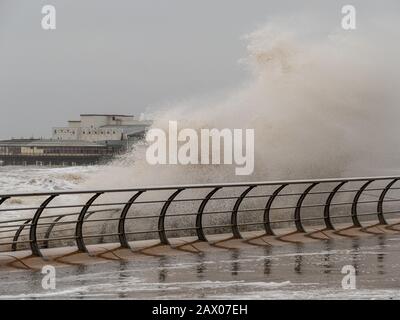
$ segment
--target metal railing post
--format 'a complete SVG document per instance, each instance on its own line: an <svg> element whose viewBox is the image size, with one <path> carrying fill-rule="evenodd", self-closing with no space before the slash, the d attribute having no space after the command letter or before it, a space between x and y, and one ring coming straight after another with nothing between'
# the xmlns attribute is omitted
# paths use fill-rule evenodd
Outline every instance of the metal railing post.
<svg viewBox="0 0 400 320"><path fill-rule="evenodd" d="M302 224L301 217L301 207L307 195L313 188L319 184L319 182L314 182L303 192L298 201L295 209L294 218L296 228L297 232L305 233L305 230Z"/></svg>
<svg viewBox="0 0 400 320"><path fill-rule="evenodd" d="M207 195L202 201L199 207L198 211L196 215L196 230L199 242L200 241L207 241L207 239L204 233L202 222L202 218L204 211L205 208L207 204L214 194L222 188L223 187L217 187L207 194Z"/></svg>
<svg viewBox="0 0 400 320"><path fill-rule="evenodd" d="M6 200L10 198L11 197L4 197L0 199L0 205L4 203Z"/></svg>
<svg viewBox="0 0 400 320"><path fill-rule="evenodd" d="M42 254L40 250L39 246L37 242L37 225L41 215L47 206L54 198L58 196L58 194L53 194L44 201L36 212L32 220L30 228L29 238L32 255L40 257L42 257Z"/></svg>
<svg viewBox="0 0 400 320"><path fill-rule="evenodd" d="M121 213L118 226L118 234L121 247L124 248L130 249L130 246L127 239L125 229L125 223L127 214L129 210L133 204L140 195L146 191L142 190L133 195L125 205Z"/></svg>
<svg viewBox="0 0 400 320"><path fill-rule="evenodd" d="M159 216L158 227L158 231L161 244L168 245L169 245L169 243L165 230L165 217L168 209L171 203L185 188L180 188L173 193L164 204L161 211Z"/></svg>
<svg viewBox="0 0 400 320"><path fill-rule="evenodd" d="M103 194L103 192L98 192L89 199L83 207L79 215L77 220L75 232L76 242L78 249L79 252L83 252L87 253L88 251L85 244L83 236L83 224L85 220L85 216L88 210L93 203L99 196Z"/></svg>
<svg viewBox="0 0 400 320"><path fill-rule="evenodd" d="M242 202L248 193L256 187L256 185L255 185L248 187L239 197L234 205L231 217L231 221L233 237L237 239L241 239L242 237L239 230L238 226L237 219L238 210Z"/></svg>
<svg viewBox="0 0 400 320"><path fill-rule="evenodd" d="M363 184L356 194L353 200L351 211L351 215L353 223L353 227L357 227L361 228L362 226L358 218L357 213L357 207L359 199L362 193L367 187L370 184L376 180L368 180L367 182Z"/></svg>
<svg viewBox="0 0 400 320"><path fill-rule="evenodd" d="M326 201L324 208L324 219L325 225L327 230L335 230L333 225L331 221L330 213L330 209L331 203L334 197L341 187L349 181L343 181L336 186L329 195Z"/></svg>
<svg viewBox="0 0 400 320"><path fill-rule="evenodd" d="M399 178L395 178L397 179L394 179L385 187L380 196L379 199L377 206L377 212L379 223L383 225L387 225L388 224L384 216L383 209L383 205L384 199L387 193L393 185L395 183L399 180Z"/></svg>
<svg viewBox="0 0 400 320"><path fill-rule="evenodd" d="M17 249L18 240L20 235L26 226L26 225L30 223L32 219L27 219L18 229L15 234L13 238L12 249L12 251L16 251Z"/></svg>
<svg viewBox="0 0 400 320"><path fill-rule="evenodd" d="M267 235L275 235L271 227L270 222L270 212L272 204L275 199L278 195L288 184L283 184L273 192L273 193L269 198L265 207L264 211L264 215L263 219L264 223L264 228Z"/></svg>

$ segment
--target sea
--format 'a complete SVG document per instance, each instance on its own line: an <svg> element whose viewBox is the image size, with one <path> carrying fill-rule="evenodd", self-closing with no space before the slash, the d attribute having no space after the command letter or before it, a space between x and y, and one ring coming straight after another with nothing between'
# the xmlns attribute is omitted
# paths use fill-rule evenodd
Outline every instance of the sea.
<svg viewBox="0 0 400 320"><path fill-rule="evenodd" d="M97 171L101 170L101 166L89 166L67 167L55 167L21 166L0 166L0 194L13 193L36 192L57 191L73 189L83 182L88 175Z"/></svg>
<svg viewBox="0 0 400 320"><path fill-rule="evenodd" d="M400 299L400 235L378 235L361 238L323 241L313 243L262 247L256 246L245 249L228 249L215 252L194 253L110 262L95 264L59 267L56 271L56 289L46 289L42 287L43 274L39 271L28 271L0 272L0 299L197 299ZM43 167L0 167L0 194L9 193L76 189L90 175L102 170L101 166L55 168ZM343 284L349 270L354 270L355 280L351 288Z"/></svg>

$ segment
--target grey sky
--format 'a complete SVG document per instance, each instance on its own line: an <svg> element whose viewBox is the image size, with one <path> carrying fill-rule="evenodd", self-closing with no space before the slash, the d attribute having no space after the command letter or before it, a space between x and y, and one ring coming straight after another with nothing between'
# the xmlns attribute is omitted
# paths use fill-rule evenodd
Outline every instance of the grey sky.
<svg viewBox="0 0 400 320"><path fill-rule="evenodd" d="M299 22L312 25L316 34L327 32L338 27L340 22L340 7L345 4L357 5L358 22L362 24L362 17L377 15L383 12L399 13L398 1L329 1L205 0L58 0L0 0L0 138L49 135L51 127L65 124L68 119L76 118L81 113L127 113L138 114L150 107L155 108L187 98L212 95L241 83L248 73L237 61L245 55L246 43L240 38L275 17L294 17L304 12L310 19ZM41 7L46 4L53 4L57 10L57 31L45 31L41 29Z"/></svg>

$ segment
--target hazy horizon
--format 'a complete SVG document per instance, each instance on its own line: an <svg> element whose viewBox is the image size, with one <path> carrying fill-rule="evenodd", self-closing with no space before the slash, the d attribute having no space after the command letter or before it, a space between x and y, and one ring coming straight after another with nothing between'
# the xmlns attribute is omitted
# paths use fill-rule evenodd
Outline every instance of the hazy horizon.
<svg viewBox="0 0 400 320"><path fill-rule="evenodd" d="M125 113L138 115L143 112L169 106L187 100L199 98L209 99L222 94L228 89L239 86L246 81L249 73L245 66L238 61L246 55L246 42L241 38L272 19L283 17L289 21L296 15L309 18L296 21L304 29L310 29L303 36L307 38L326 34L338 28L341 16L340 8L347 2L342 1L322 2L314 0L300 3L293 1L217 1L188 2L183 0L157 1L137 1L119 0L115 1L89 0L84 2L55 0L47 1L0 0L0 105L2 113L0 120L0 139L7 139L11 137L50 136L52 127L65 125L68 120L78 118L80 113ZM378 17L383 13L397 12L399 5L396 1L385 1L384 5L373 1L351 1L357 8L358 25L362 27L364 17ZM57 10L57 29L53 31L41 30L41 7L46 4L53 4Z"/></svg>

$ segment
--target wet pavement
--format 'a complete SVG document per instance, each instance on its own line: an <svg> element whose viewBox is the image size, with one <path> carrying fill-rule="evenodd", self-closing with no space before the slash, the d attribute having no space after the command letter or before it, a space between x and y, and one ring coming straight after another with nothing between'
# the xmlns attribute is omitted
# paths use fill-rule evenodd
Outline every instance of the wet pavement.
<svg viewBox="0 0 400 320"><path fill-rule="evenodd" d="M291 244L283 246L254 246L244 249L234 249L203 253L192 253L175 256L151 257L144 259L62 267L56 267L56 289L42 289L43 274L39 271L17 271L0 273L0 299L18 298L23 299L188 299L371 299L400 299L400 236L383 234L370 237L338 240L331 240L302 244ZM343 266L353 266L356 271L356 289L342 289L342 280L347 275L341 273Z"/></svg>

